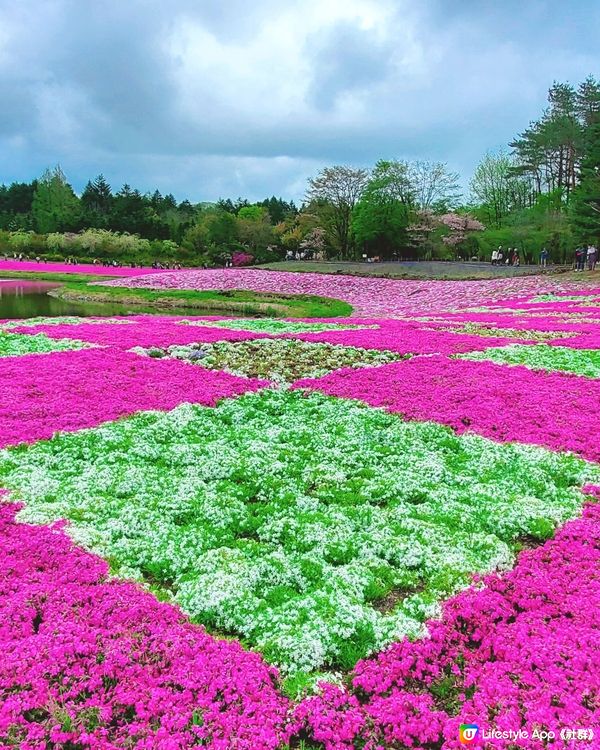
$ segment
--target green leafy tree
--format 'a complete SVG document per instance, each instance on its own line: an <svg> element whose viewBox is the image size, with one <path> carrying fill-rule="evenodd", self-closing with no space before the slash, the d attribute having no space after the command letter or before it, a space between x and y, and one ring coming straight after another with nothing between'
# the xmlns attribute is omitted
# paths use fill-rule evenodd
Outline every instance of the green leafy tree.
<svg viewBox="0 0 600 750"><path fill-rule="evenodd" d="M294 214L290 214L282 221L274 227L275 241L283 248L286 253L293 255L301 250L301 246L304 241L315 229L319 229L322 233L323 240L322 247L319 248L319 252L324 256L328 254L327 233L321 225L319 216L308 209L306 209Z"/></svg>
<svg viewBox="0 0 600 750"><path fill-rule="evenodd" d="M262 207L267 209L272 224L277 224L285 220L286 217L296 215L298 211L293 201L287 202L281 198L272 197L265 200L258 204Z"/></svg>
<svg viewBox="0 0 600 750"><path fill-rule="evenodd" d="M33 238L33 232L29 231L18 230L10 233L8 238L8 242L12 249L16 251L26 251L31 246Z"/></svg>
<svg viewBox="0 0 600 750"><path fill-rule="evenodd" d="M415 194L408 164L404 162L380 160L375 166L359 202L354 211L352 222L352 230L357 244L365 254L391 258L409 244L408 228L415 201Z"/></svg>
<svg viewBox="0 0 600 750"><path fill-rule="evenodd" d="M485 223L495 227L500 227L511 212L527 206L530 202L530 189L526 179L514 171L515 161L509 154L502 152L498 154L487 153L476 169L470 184L471 194L480 208L478 212Z"/></svg>
<svg viewBox="0 0 600 750"><path fill-rule="evenodd" d="M457 206L461 198L461 191L459 185L460 178L458 174L450 171L445 163L418 160L411 163L408 167L408 175L414 201L421 211L436 210L441 213Z"/></svg>
<svg viewBox="0 0 600 750"><path fill-rule="evenodd" d="M36 230L40 233L45 233L61 231L69 231L79 228L81 217L80 203L72 188L68 183L64 174L59 166L46 170L38 182L34 194L32 204L32 214Z"/></svg>
<svg viewBox="0 0 600 750"><path fill-rule="evenodd" d="M273 251L273 246L276 240L276 235L273 227L270 222L270 217L267 209L258 205L241 207L237 215L236 223L238 240L251 254L259 262L277 259Z"/></svg>
<svg viewBox="0 0 600 750"><path fill-rule="evenodd" d="M209 264L220 264L236 250L241 249L238 239L238 220L235 214L214 206L208 206L200 211L194 224L186 230L181 244L200 262L205 262Z"/></svg>
<svg viewBox="0 0 600 750"><path fill-rule="evenodd" d="M235 215L224 211L215 211L209 213L206 219L209 232L209 237L212 244L222 247L224 251L229 251L233 250L237 242L237 223Z"/></svg>
<svg viewBox="0 0 600 750"><path fill-rule="evenodd" d="M237 213L238 218L243 219L248 221L259 222L269 221L269 216L267 210L258 205L253 205L241 207Z"/></svg>
<svg viewBox="0 0 600 750"><path fill-rule="evenodd" d="M203 222L199 222L185 231L182 243L184 247L191 252L193 256L200 258L207 255L211 246L210 235L207 225Z"/></svg>

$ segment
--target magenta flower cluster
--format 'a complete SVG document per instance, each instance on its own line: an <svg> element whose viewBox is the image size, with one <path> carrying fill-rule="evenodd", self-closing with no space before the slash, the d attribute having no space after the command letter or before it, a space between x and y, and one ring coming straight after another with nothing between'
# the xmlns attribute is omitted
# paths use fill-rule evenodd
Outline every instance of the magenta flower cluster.
<svg viewBox="0 0 600 750"><path fill-rule="evenodd" d="M178 610L132 584L108 578L107 563L75 547L60 527L39 527L13 522L16 506L0 505L0 746L30 750L73 748L96 750L178 750L209 747L215 750L276 750L287 739L286 724L290 705L277 689L277 674L259 655L244 650L237 641L215 640L200 627L189 624Z"/></svg>
<svg viewBox="0 0 600 750"><path fill-rule="evenodd" d="M510 298L526 299L544 292L569 292L578 286L572 281L561 281L560 277L527 276L479 281L412 281L314 273L294 273L256 269L231 268L215 270L189 270L159 273L145 277L122 279L104 283L109 285L161 289L227 290L246 289L263 292L315 295L345 300L354 307L355 315L370 317L393 317L409 312L427 313L481 305Z"/></svg>
<svg viewBox="0 0 600 750"><path fill-rule="evenodd" d="M114 348L96 348L29 356L0 358L0 379L3 397L0 406L0 447L50 438L55 431L72 431L93 426L143 410L159 409L168 410L184 402L214 405L220 399L259 389L268 383L191 366L175 359L154 360ZM114 325L115 329L130 329L136 326ZM104 327L89 325L89 329ZM84 326L64 326L78 329Z"/></svg>
<svg viewBox="0 0 600 750"><path fill-rule="evenodd" d="M239 330L233 330L225 328L181 325L178 318L168 316L164 317L138 316L126 319L135 322L127 325L117 325L110 323L83 323L79 325L42 325L10 329L14 332L26 334L43 333L51 338L70 338L122 350L127 350L135 347L152 348L167 348L172 345L186 345L192 343L211 343L224 340L237 341L262 337L263 334Z"/></svg>
<svg viewBox="0 0 600 750"><path fill-rule="evenodd" d="M597 437L600 420L600 381L583 380L576 375L555 372L533 371L523 366L509 367L486 361L459 360L435 355L426 357L417 357L375 368L338 370L319 379L297 380L293 387L314 389L329 395L360 400L372 406L383 407L408 419L429 420L448 425L460 433L471 431L499 441L515 441L539 445L558 450L570 450L590 460L600 461L600 442Z"/></svg>
<svg viewBox="0 0 600 750"><path fill-rule="evenodd" d="M564 333L569 333L569 337L557 337L554 341L550 340L547 342L555 345L589 349L600 348L600 311L596 312L591 308L561 309L557 310L555 304L551 309L539 310L535 308L528 308L520 314L515 313L516 308L510 312L486 313L447 313L441 318L427 324L430 328L443 328L451 324L459 327L461 323L475 323L512 329Z"/></svg>
<svg viewBox="0 0 600 750"><path fill-rule="evenodd" d="M483 344L480 336L465 334L449 335L446 331L428 330L423 323L391 319L364 319L364 325L376 325L378 328L372 328L341 330L330 330L317 333L285 334L287 338L298 338L308 341L319 341L337 345L371 349L383 349L404 354L447 354L463 353L480 350ZM515 342L510 338L500 336L486 339L485 346L502 346Z"/></svg>
<svg viewBox="0 0 600 750"><path fill-rule="evenodd" d="M320 695L306 699L296 710L297 728L329 750L369 750L412 747L427 750L460 748L458 729L461 723L476 723L482 729L526 731L529 737L519 740L495 739L484 745L489 748L541 750L548 746L541 733L555 733L553 748L594 748L599 745L560 740L561 729L592 729L598 736L600 717L600 506L589 504L583 518L568 523L543 547L523 552L515 569L503 576L490 576L445 604L443 620L429 623L429 637L412 643L407 640L394 645L374 659L358 663L349 690L324 684Z"/></svg>
<svg viewBox="0 0 600 750"><path fill-rule="evenodd" d="M232 265L235 267L239 267L251 265L254 261L254 256L249 253L239 251L233 253L232 258Z"/></svg>

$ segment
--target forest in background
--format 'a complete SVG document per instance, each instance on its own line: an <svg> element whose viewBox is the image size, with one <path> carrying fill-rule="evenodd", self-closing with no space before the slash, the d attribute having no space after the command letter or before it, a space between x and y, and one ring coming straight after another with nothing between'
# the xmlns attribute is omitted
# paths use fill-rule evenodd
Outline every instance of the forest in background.
<svg viewBox="0 0 600 750"><path fill-rule="evenodd" d="M276 196L252 203L242 198L192 204L158 192L142 193L126 184L115 193L102 174L89 181L80 196L76 194L59 166L49 170L33 182L0 185L0 250L4 255L138 264L179 262L188 265L243 265L292 258L353 260L358 259L470 259L489 260L494 247L518 247L523 262L536 262L543 247L547 249L552 263L570 262L578 244L600 244L600 82L591 76L577 86L554 82L548 93L548 105L540 116L513 139L504 152L484 154L471 179L467 196L460 191L460 177L441 162L382 159L370 169L341 165L326 167L309 180L301 207Z"/></svg>

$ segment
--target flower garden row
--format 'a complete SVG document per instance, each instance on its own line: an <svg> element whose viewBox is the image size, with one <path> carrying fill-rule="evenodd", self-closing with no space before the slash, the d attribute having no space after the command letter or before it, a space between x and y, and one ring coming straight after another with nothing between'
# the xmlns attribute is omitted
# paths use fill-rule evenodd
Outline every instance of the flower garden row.
<svg viewBox="0 0 600 750"><path fill-rule="evenodd" d="M426 314L436 311L446 312L455 307L465 308L507 300L537 300L550 305L557 296L566 297L583 295L589 298L586 305L594 306L595 300L589 281L555 276L527 276L479 281L419 281L384 279L372 276L368 277L306 273L293 273L255 269L223 269L206 271L185 270L177 273L168 272L104 282L108 285L158 289L232 290L249 289L260 292L284 294L303 294L342 299L353 306L356 316L390 318L410 312Z"/></svg>
<svg viewBox="0 0 600 750"><path fill-rule="evenodd" d="M600 447L596 439L600 400L596 291L519 278L504 294L463 293L457 283L454 304L406 308L402 317L312 321L229 320L176 318L44 319L0 324L0 374L6 406L0 408L0 484L7 493L0 514L0 647L0 746L15 748L191 748L371 750L459 748L458 725L469 720L486 727L559 729L600 726L600 608ZM522 747L545 748L545 742L528 740ZM491 747L515 747L499 739Z"/></svg>

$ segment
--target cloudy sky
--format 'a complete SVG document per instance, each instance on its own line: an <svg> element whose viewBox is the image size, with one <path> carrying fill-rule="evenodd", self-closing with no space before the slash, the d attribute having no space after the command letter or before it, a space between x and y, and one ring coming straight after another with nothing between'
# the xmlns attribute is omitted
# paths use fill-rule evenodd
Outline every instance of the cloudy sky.
<svg viewBox="0 0 600 750"><path fill-rule="evenodd" d="M465 183L483 152L500 148L542 111L548 86L555 80L578 82L591 73L600 75L600 3L593 0L317 0L21 0L0 0L0 182L33 179L47 166L60 163L76 190L101 171L116 189L125 181L144 191L155 188L197 201L242 195L254 200L272 194L301 199L307 178L325 164L369 165L379 158L425 158L445 161L462 175Z"/></svg>

